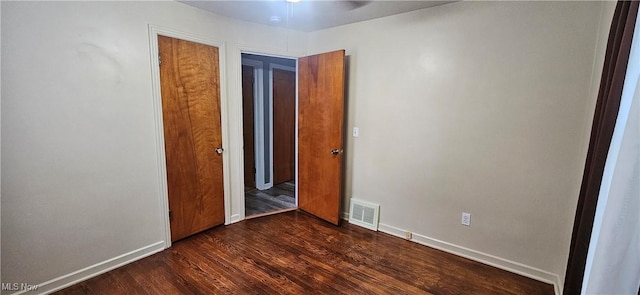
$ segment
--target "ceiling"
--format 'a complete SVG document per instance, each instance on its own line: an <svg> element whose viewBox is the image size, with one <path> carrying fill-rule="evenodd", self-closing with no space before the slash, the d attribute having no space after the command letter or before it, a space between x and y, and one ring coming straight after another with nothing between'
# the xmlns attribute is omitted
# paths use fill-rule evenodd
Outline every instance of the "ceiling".
<svg viewBox="0 0 640 295"><path fill-rule="evenodd" d="M241 0L219 1L197 1L179 0L179 2L232 18L239 19L251 22L303 31L313 31L392 15L440 5L456 1L376 1L349 1L305 0L295 3L290 3L283 0L263 0L245 1Z"/></svg>

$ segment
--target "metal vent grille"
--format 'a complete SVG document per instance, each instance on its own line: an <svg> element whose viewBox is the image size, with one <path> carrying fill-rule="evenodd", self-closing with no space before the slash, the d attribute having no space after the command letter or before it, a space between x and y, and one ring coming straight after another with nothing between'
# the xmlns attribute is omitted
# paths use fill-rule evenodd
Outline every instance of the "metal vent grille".
<svg viewBox="0 0 640 295"><path fill-rule="evenodd" d="M353 224L367 228L372 230L377 231L378 227L379 205L355 199L351 199L351 205L349 217L349 222Z"/></svg>

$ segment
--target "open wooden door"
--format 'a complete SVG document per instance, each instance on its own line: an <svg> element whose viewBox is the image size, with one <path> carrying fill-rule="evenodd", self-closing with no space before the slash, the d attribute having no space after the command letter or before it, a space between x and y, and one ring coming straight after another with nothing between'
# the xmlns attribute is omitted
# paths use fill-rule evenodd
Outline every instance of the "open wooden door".
<svg viewBox="0 0 640 295"><path fill-rule="evenodd" d="M298 61L298 92L299 106L298 155L299 159L298 202L300 209L337 225L339 221L341 200L343 141L344 101L344 50L335 51L301 58Z"/></svg>
<svg viewBox="0 0 640 295"><path fill-rule="evenodd" d="M243 65L242 68L242 85L243 107L243 140L244 144L243 148L244 154L244 183L245 187L255 188L255 177L256 173L255 160L255 135L254 126L255 122L254 113L254 68L249 66Z"/></svg>
<svg viewBox="0 0 640 295"><path fill-rule="evenodd" d="M274 68L273 71L273 185L293 180L295 176L295 119L296 111L295 107L296 81L295 72Z"/></svg>
<svg viewBox="0 0 640 295"><path fill-rule="evenodd" d="M224 223L224 202L220 96L219 62L218 48L202 44L167 37L159 36L158 43L160 58L160 75L168 190L169 198L171 240L175 241L215 226Z"/></svg>

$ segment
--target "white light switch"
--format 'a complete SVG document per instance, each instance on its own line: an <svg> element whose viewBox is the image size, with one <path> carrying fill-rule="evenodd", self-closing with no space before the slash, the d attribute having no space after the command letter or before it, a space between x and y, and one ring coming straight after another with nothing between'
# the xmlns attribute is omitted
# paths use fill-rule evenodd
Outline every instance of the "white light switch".
<svg viewBox="0 0 640 295"><path fill-rule="evenodd" d="M353 137L355 138L359 137L359 129L358 127L354 127L353 130Z"/></svg>

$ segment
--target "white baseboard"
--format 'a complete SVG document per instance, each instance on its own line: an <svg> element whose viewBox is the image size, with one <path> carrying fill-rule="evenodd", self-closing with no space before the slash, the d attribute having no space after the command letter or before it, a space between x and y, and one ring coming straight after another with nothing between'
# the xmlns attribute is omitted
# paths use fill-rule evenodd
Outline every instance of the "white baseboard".
<svg viewBox="0 0 640 295"><path fill-rule="evenodd" d="M559 275L552 273L516 262L478 251L457 245L439 240L415 233L412 233L412 237L410 241L469 259L498 268L553 285L556 295L562 295ZM385 224L379 223L379 231L404 239L407 230L402 229Z"/></svg>
<svg viewBox="0 0 640 295"><path fill-rule="evenodd" d="M341 215L341 219L348 221L349 219L349 212L342 212Z"/></svg>
<svg viewBox="0 0 640 295"><path fill-rule="evenodd" d="M240 216L239 214L234 214L233 216L232 214L229 220L229 223L224 225L232 224L240 221L241 221Z"/></svg>
<svg viewBox="0 0 640 295"><path fill-rule="evenodd" d="M563 289L562 289L564 286L564 280L557 276L558 280L558 281L555 285L554 283L555 290L555 294L558 295L563 295Z"/></svg>
<svg viewBox="0 0 640 295"><path fill-rule="evenodd" d="M164 250L165 241L160 241L141 248L101 262L79 270L39 284L37 284L37 289L29 291L20 291L16 293L12 295L25 294L49 294L75 284L81 282L109 271L124 265L149 256L161 251Z"/></svg>

